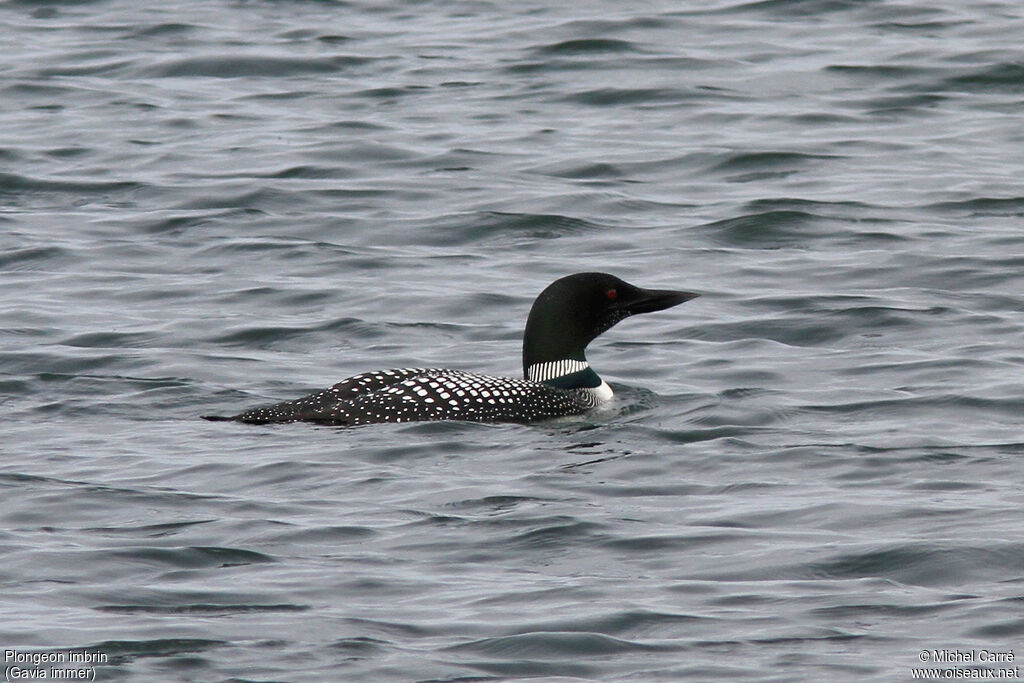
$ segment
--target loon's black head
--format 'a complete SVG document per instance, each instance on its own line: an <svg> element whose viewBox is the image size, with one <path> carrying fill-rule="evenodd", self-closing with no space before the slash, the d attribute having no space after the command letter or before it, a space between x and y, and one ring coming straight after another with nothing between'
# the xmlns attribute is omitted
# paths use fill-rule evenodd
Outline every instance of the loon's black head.
<svg viewBox="0 0 1024 683"><path fill-rule="evenodd" d="M647 313L666 309L695 298L698 294L680 291L643 289L630 284L612 275L603 273L578 273L561 278L550 285L536 299L529 315L524 336L523 351L524 374L530 379L530 368L538 364L569 360L585 361L585 348L595 338L625 318L638 313Z"/></svg>

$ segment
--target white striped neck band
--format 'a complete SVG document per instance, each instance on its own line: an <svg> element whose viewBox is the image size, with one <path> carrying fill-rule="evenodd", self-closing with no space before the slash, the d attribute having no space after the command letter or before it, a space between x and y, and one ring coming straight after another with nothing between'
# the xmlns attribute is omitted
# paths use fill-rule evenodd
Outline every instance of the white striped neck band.
<svg viewBox="0 0 1024 683"><path fill-rule="evenodd" d="M532 381L538 382L542 382L572 374L586 370L591 366L585 361L567 359L557 361L538 363L530 366L527 371L527 378Z"/></svg>

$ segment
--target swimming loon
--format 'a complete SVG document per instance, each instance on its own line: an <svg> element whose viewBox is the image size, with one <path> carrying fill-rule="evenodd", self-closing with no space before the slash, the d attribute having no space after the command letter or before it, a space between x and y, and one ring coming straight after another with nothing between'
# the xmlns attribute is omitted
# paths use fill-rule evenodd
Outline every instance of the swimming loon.
<svg viewBox="0 0 1024 683"><path fill-rule="evenodd" d="M524 379L490 376L448 369L408 368L369 372L350 377L331 387L296 400L249 410L233 416L202 416L208 420L261 424L298 421L350 426L375 423L446 420L527 423L549 418L580 414L610 400L613 392L589 365L584 352L590 341L628 316L667 309L699 296L683 291L641 289L606 273L580 273L561 278L547 287L534 302L526 324L523 345Z"/></svg>

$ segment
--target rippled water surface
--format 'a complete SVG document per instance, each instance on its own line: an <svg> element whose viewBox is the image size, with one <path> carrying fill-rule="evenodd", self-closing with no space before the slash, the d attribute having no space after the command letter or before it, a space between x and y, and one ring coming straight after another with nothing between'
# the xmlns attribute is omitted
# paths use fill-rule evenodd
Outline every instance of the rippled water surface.
<svg viewBox="0 0 1024 683"><path fill-rule="evenodd" d="M1024 10L1019 3L826 0L652 2L109 2L0 2L0 391L5 418L0 461L0 646L20 652L102 651L95 680L288 681L624 680L645 681L903 681L939 651L1024 653L1024 186ZM590 346L589 360L618 392L612 408L584 418L534 426L441 423L342 429L297 424L263 427L203 422L196 417L294 397L365 370L419 364L518 376L522 328L532 299L551 279L580 270L607 270L642 286L700 290L704 296L679 308L626 321ZM1007 665L940 662L945 669Z"/></svg>

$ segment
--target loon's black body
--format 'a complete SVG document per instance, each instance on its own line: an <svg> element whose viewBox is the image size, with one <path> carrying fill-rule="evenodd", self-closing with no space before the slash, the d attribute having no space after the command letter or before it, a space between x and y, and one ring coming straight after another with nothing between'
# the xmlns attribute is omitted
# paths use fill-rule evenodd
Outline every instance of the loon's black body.
<svg viewBox="0 0 1024 683"><path fill-rule="evenodd" d="M207 420L230 420L256 424L301 421L350 426L375 423L446 420L528 423L549 418L581 414L609 400L613 392L590 367L585 358L585 347L596 337L629 315L662 310L695 298L697 294L668 290L644 290L605 273L580 273L556 280L539 295L531 310L524 335L523 352L524 379L491 376L446 369L405 368L364 373L349 378L325 390L295 400L250 410L230 417L204 416Z"/></svg>

